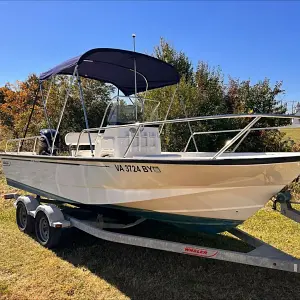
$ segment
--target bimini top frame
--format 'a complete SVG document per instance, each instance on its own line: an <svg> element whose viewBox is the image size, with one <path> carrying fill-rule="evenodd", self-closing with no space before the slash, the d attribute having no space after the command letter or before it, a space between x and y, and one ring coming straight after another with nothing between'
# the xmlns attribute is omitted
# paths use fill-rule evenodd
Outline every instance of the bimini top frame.
<svg viewBox="0 0 300 300"><path fill-rule="evenodd" d="M132 51L118 49L104 48L95 48L81 55L68 60L41 74L39 78L40 82L40 88L43 101L45 115L49 128L51 128L46 106L48 96L49 96L52 83L55 76L60 74L67 75L72 75L70 79L70 84L67 92L54 137L52 137L52 148L51 153L53 153L54 145L66 106L72 84L75 78L77 79L81 102L83 110L86 128L89 129L88 119L83 97L83 93L81 85L80 77L98 80L107 83L113 84L127 96L136 93L176 84L181 80L179 74L173 66L165 62L150 56ZM45 100L42 91L42 81L52 78L47 97ZM90 135L88 131L91 152L93 157L93 148Z"/></svg>

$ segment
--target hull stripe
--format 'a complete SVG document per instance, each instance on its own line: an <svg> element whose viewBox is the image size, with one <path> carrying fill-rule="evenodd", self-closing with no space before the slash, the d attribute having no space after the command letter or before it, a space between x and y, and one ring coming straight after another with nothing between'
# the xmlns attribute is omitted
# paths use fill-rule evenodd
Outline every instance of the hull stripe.
<svg viewBox="0 0 300 300"><path fill-rule="evenodd" d="M28 160L37 162L58 163L58 162L63 163L84 165L86 163L93 163L97 162L108 163L133 163L154 164L158 164L165 165L163 164L186 165L251 165L272 164L281 163L300 162L300 155L290 156L273 157L253 158L220 158L215 160L209 159L204 160L198 159L163 159L156 159L134 158L89 158L75 157L65 156L67 157L58 156L22 155L1 153L0 156L2 159L19 160ZM110 167L108 166L102 166L105 167Z"/></svg>

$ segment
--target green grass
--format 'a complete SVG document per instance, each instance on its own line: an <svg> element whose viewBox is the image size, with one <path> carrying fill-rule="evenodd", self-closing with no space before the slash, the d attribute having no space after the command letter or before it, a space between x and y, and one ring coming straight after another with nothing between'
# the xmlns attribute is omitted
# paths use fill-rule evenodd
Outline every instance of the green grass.
<svg viewBox="0 0 300 300"><path fill-rule="evenodd" d="M279 130L286 134L285 138L290 138L296 142L298 144L300 141L300 130L298 129L292 128L294 129L283 129Z"/></svg>
<svg viewBox="0 0 300 300"><path fill-rule="evenodd" d="M20 232L15 223L15 210L12 205L12 201L6 201L1 198L0 203L0 300L50 299L54 300L73 299L110 299L114 300L129 299L227 299L299 299L300 291L300 274L296 274L225 262L217 261L124 245L100 240L74 230L64 237L62 246L54 251L48 250L42 247L31 237ZM246 231L300 259L300 225L273 211L269 204L253 217L245 222L242 227ZM237 240L224 236L214 239L192 234L176 229L170 233L170 227L166 226L158 231L152 227L146 228L160 236L177 239L183 234L183 240L198 244L204 243L215 246L221 245L225 248L245 250L245 245ZM0 183L0 190L2 194L10 190L1 178Z"/></svg>

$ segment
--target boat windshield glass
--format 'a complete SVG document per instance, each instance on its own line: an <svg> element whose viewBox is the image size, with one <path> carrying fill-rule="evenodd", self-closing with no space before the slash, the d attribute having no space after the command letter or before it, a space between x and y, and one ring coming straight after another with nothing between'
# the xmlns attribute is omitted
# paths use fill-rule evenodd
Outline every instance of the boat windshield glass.
<svg viewBox="0 0 300 300"><path fill-rule="evenodd" d="M131 97L130 99L127 97L121 98L121 97L112 103L110 112L107 119L108 125L118 125L129 124L137 122L154 121L158 120L158 109L160 102L155 100L149 99L135 99Z"/></svg>

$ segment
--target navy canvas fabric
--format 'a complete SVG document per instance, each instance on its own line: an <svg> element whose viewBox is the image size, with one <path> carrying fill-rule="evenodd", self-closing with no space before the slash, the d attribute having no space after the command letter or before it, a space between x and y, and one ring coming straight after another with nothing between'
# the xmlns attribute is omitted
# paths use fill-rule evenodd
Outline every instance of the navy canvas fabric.
<svg viewBox="0 0 300 300"><path fill-rule="evenodd" d="M39 79L42 81L47 79L53 75L60 74L72 75L77 64L78 66L78 71L80 76L105 82L114 84L118 88L126 95L130 95L135 92L134 71L134 58L136 62L137 78L137 92L145 91L147 87L143 76L147 79L148 85L148 90L170 85L178 83L180 78L176 69L168 63L147 55L135 52L120 49L102 48L97 48L89 51L80 56L72 58L41 74Z"/></svg>

